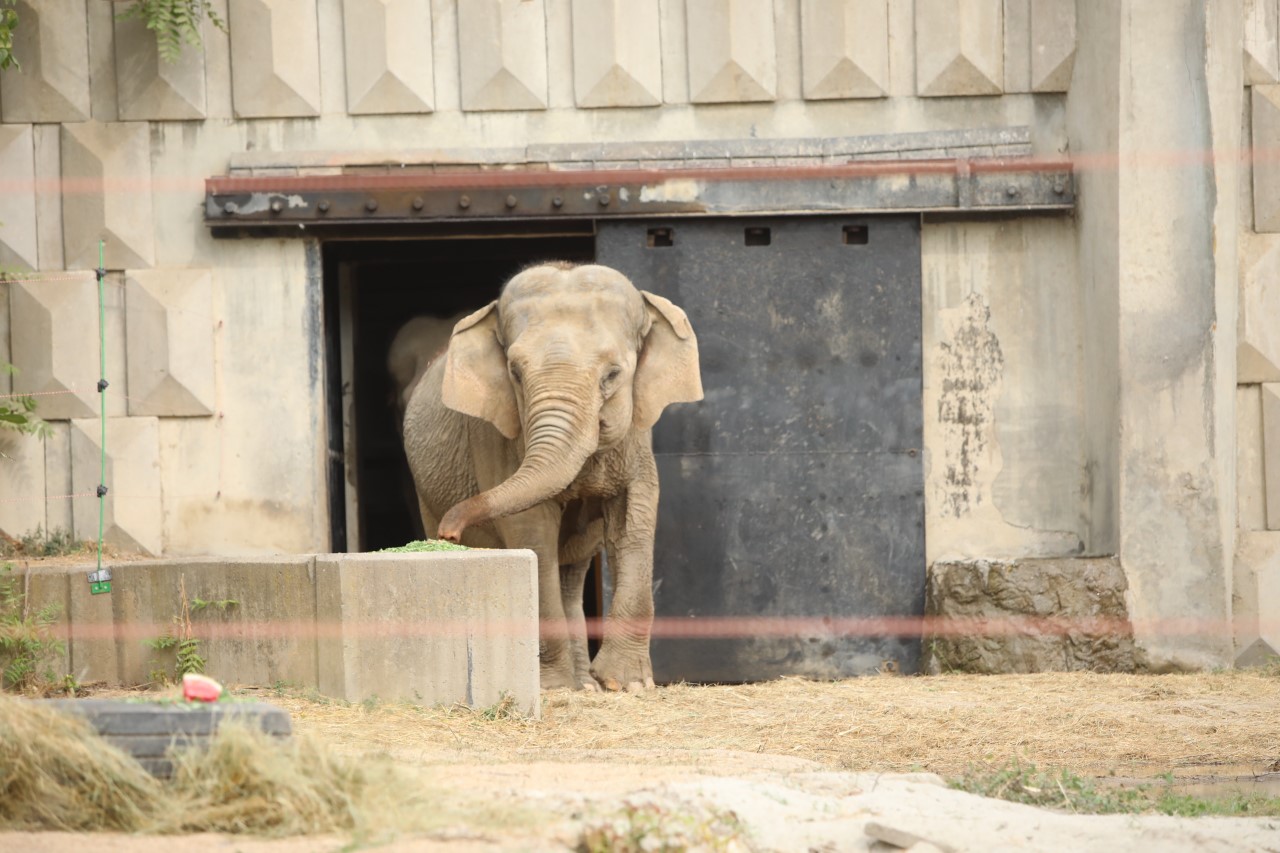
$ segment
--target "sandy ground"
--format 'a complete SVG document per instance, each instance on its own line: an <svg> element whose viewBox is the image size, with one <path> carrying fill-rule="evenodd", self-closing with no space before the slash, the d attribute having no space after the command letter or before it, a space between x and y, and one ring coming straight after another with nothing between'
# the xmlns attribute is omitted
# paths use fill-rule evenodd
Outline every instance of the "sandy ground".
<svg viewBox="0 0 1280 853"><path fill-rule="evenodd" d="M926 840L942 850L1181 850L1280 851L1280 818L1178 819L1159 816L1085 816L987 800L947 788L941 781L974 766L1001 766L1013 759L1105 779L1156 777L1169 772L1182 779L1208 781L1280 774L1280 675L1243 672L1142 676L1072 674L1013 676L874 677L827 684L787 678L770 684L710 687L673 686L638 695L547 693L541 720L506 718L489 711L390 704L348 705L286 690L245 691L290 710L296 733L316 738L332 750L355 756L386 755L432 790L442 815L439 830L410 838L390 832L375 838L266 841L210 835L174 839L49 833L0 835L0 850L168 851L176 843L189 850L296 851L374 848L382 850L566 850L578 845L585 827L618 824L620 810L655 816L649 836L712 825L717 816L732 814L740 823L738 837L725 850L891 850Z"/></svg>

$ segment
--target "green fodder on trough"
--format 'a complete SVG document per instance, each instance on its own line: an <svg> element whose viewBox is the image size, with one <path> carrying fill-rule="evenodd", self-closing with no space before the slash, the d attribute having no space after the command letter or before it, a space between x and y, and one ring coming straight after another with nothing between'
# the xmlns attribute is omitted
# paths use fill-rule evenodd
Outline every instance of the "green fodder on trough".
<svg viewBox="0 0 1280 853"><path fill-rule="evenodd" d="M99 737L80 719L27 700L0 698L0 829L163 833L218 832L273 836L344 833L365 837L428 826L439 820L422 787L405 778L387 761L328 756L309 739L276 740L248 726L223 725L207 750L176 752L174 778L165 783L152 778L137 762Z"/></svg>
<svg viewBox="0 0 1280 853"><path fill-rule="evenodd" d="M467 547L442 540L418 540L410 542L405 545L381 549L378 553L410 553L460 551L471 550Z"/></svg>

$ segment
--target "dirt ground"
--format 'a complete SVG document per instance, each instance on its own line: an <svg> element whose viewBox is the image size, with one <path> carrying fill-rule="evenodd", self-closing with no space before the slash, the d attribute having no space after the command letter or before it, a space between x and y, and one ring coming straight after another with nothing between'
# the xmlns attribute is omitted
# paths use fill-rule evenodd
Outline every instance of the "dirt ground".
<svg viewBox="0 0 1280 853"><path fill-rule="evenodd" d="M878 838L931 841L937 849L1112 850L1141 845L1160 850L1280 850L1280 819L1077 816L975 797L938 784L974 766L998 767L1015 760L1104 779L1174 777L1201 782L1280 775L1280 675L1225 672L1158 676L1071 674L1004 676L873 677L833 683L786 679L765 684L715 687L672 686L641 694L545 693L541 721L506 717L500 709L430 708L398 704L349 705L290 690L245 690L290 711L296 732L352 757L385 755L435 793L441 816L436 831L363 840L380 850L564 850L577 845L590 821L624 808L652 810L664 824L688 820L688 815L735 814L750 845L723 849L798 850L893 850ZM343 849L351 839L257 840L195 835L180 842L190 850L287 851ZM0 835L0 848L78 852L85 848L85 837L45 833ZM159 851L172 847L172 839L95 835L90 849Z"/></svg>

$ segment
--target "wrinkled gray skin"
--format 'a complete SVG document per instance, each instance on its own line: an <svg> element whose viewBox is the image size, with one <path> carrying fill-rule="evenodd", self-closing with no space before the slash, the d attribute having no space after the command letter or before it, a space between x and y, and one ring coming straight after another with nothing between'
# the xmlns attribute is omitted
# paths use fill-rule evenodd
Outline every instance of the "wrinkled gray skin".
<svg viewBox="0 0 1280 853"><path fill-rule="evenodd" d="M509 281L499 299L457 323L444 358L435 359L411 394L405 416L404 439L425 529L443 539L481 547L517 547L535 550L539 561L540 661L542 688L640 689L654 685L648 647L653 616L652 577L658 486L650 429L668 404L702 399L697 343L684 312L662 297L640 292L621 274L606 267L551 264L528 268ZM589 662L582 604L583 582L590 559L603 540L614 576L614 594L599 654Z"/></svg>

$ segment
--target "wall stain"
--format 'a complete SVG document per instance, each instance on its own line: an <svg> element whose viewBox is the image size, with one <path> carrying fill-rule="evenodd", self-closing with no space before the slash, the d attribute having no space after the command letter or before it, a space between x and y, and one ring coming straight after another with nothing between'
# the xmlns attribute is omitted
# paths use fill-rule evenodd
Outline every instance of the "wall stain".
<svg viewBox="0 0 1280 853"><path fill-rule="evenodd" d="M996 389L1003 375L1004 357L998 340L989 328L990 308L979 294L971 293L965 300L961 320L950 340L939 343L938 365L941 381L938 402L938 420L942 430L943 497L941 509L944 514L960 518L982 502L982 494L976 487L983 451L990 444Z"/></svg>

